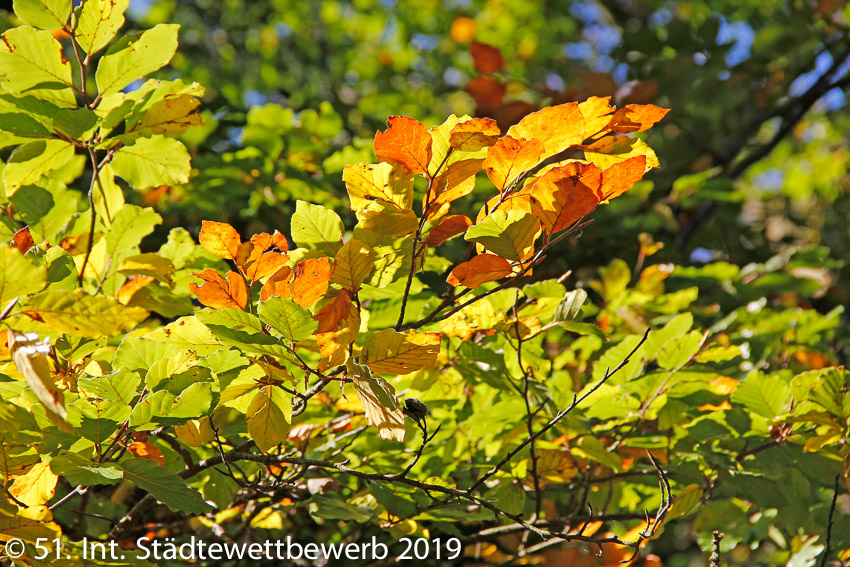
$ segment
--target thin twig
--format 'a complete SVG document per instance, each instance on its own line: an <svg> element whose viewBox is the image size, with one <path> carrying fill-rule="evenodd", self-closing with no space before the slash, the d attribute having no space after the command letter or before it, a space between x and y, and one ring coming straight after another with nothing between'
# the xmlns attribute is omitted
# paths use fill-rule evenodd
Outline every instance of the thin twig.
<svg viewBox="0 0 850 567"><path fill-rule="evenodd" d="M840 475L836 474L834 482L834 492L828 518L827 531L825 546L819 567L825 567L830 553L832 530L834 524L834 520L833 518L837 503L839 491L839 481Z"/></svg>

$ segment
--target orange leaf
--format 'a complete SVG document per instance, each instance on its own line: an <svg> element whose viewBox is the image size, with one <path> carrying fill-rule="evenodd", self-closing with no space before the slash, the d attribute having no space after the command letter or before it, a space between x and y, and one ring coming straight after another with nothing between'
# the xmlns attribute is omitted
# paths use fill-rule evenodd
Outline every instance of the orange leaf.
<svg viewBox="0 0 850 567"><path fill-rule="evenodd" d="M540 161L563 151L571 146L581 144L585 138L585 119L578 103L573 102L546 108L529 114L508 130L507 134L513 138L538 139L543 146L544 151L540 157Z"/></svg>
<svg viewBox="0 0 850 567"><path fill-rule="evenodd" d="M295 264L294 277L291 284L291 298L302 307L311 307L323 295L327 292L331 275L330 260L326 257L306 260Z"/></svg>
<svg viewBox="0 0 850 567"><path fill-rule="evenodd" d="M230 224L204 220L202 223L202 228L199 237L200 244L208 251L222 258L233 260L237 258L239 247L241 243L241 238L235 229Z"/></svg>
<svg viewBox="0 0 850 567"><path fill-rule="evenodd" d="M731 410L732 406L728 400L723 400L720 405L706 404L702 405L697 408L700 411L710 411L714 412L719 411Z"/></svg>
<svg viewBox="0 0 850 567"><path fill-rule="evenodd" d="M600 188L597 194L600 201L610 200L624 193L633 187L634 184L642 178L646 170L646 155L640 155L612 165L602 171L602 180Z"/></svg>
<svg viewBox="0 0 850 567"><path fill-rule="evenodd" d="M26 253L29 249L35 245L34 241L31 234L28 226L19 230L13 234L11 242L12 247L17 248L22 253Z"/></svg>
<svg viewBox="0 0 850 567"><path fill-rule="evenodd" d="M127 450L134 456L149 460L156 461L160 466L164 466L164 456L160 449L153 445L146 442L134 442L127 445Z"/></svg>
<svg viewBox="0 0 850 567"><path fill-rule="evenodd" d="M454 19L451 25L449 34L452 40L459 43L468 43L473 39L476 31L476 22L470 18L461 16Z"/></svg>
<svg viewBox="0 0 850 567"><path fill-rule="evenodd" d="M485 283L509 276L512 272L511 264L503 258L494 254L484 254L478 255L454 268L448 277L447 282L453 286L463 285L469 288L477 288Z"/></svg>
<svg viewBox="0 0 850 567"><path fill-rule="evenodd" d="M425 245L435 247L440 245L452 237L458 234L464 233L468 227L472 225L472 221L467 217L463 215L453 215L443 219L439 224L430 231L425 241Z"/></svg>
<svg viewBox="0 0 850 567"><path fill-rule="evenodd" d="M646 131L663 118L669 111L669 109L664 109L651 104L646 105L628 105L621 109L615 112L611 122L611 128L614 132L623 133L639 132Z"/></svg>
<svg viewBox="0 0 850 567"><path fill-rule="evenodd" d="M284 236L276 230L272 235L265 233L254 235L249 242L242 243L239 247L236 262L238 268L250 279L254 281L275 273L288 261L288 257L285 253L288 249L288 244ZM268 251L275 248L284 252Z"/></svg>
<svg viewBox="0 0 850 567"><path fill-rule="evenodd" d="M131 301L135 293L156 279L152 276L140 275L136 275L127 280L121 287L116 294L116 298L121 304L126 305Z"/></svg>
<svg viewBox="0 0 850 567"><path fill-rule="evenodd" d="M192 274L205 281L200 286L194 283L189 284L190 291L197 296L200 302L207 306L220 309L231 308L243 309L247 303L247 290L244 279L237 272L229 271L226 276L227 280L212 269L207 269L202 272Z"/></svg>
<svg viewBox="0 0 850 567"><path fill-rule="evenodd" d="M507 91L506 86L498 80L488 77L476 77L469 81L464 89L473 97L480 112L489 114L500 105Z"/></svg>
<svg viewBox="0 0 850 567"><path fill-rule="evenodd" d="M501 134L500 130L496 121L488 118L476 118L462 122L453 127L450 134L450 144L452 148L463 151L477 151L485 147L492 146L498 139Z"/></svg>
<svg viewBox="0 0 850 567"><path fill-rule="evenodd" d="M387 122L388 127L385 132L377 131L374 142L375 155L383 162L401 165L413 174L426 173L431 157L431 150L432 138L427 129L418 121L412 118L400 116L391 116Z"/></svg>
<svg viewBox="0 0 850 567"><path fill-rule="evenodd" d="M538 217L545 232L552 234L567 228L576 221L593 211L599 203L598 193L601 182L601 172L593 165L574 162L563 166L551 169L530 187L531 202L533 214Z"/></svg>
<svg viewBox="0 0 850 567"><path fill-rule="evenodd" d="M318 334L334 331L338 328L340 322L348 317L351 311L353 305L352 300L352 293L347 290L343 289L328 303L317 310L313 317L319 322L319 327L315 333Z"/></svg>
<svg viewBox="0 0 850 567"><path fill-rule="evenodd" d="M260 294L260 301L264 301L273 296L280 297L290 297L291 293L289 287L289 282L292 276L292 269L287 266L282 267L269 278L262 287Z"/></svg>
<svg viewBox="0 0 850 567"><path fill-rule="evenodd" d="M508 135L498 140L490 149L483 165L488 176L500 192L521 174L532 168L540 162L545 146L537 139L518 139Z"/></svg>
<svg viewBox="0 0 850 567"><path fill-rule="evenodd" d="M503 69L504 65L504 58L499 49L491 45L475 41L470 44L470 53L472 57L475 68L483 73L490 73L497 72Z"/></svg>

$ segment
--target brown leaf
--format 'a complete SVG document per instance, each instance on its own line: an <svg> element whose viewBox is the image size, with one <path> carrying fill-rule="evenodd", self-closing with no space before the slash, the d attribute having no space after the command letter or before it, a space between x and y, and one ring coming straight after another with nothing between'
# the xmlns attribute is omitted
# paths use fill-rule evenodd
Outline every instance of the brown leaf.
<svg viewBox="0 0 850 567"><path fill-rule="evenodd" d="M458 234L464 233L468 227L472 225L472 221L467 217L463 215L453 215L443 219L438 225L431 229L425 241L426 246L437 247L449 239Z"/></svg>
<svg viewBox="0 0 850 567"><path fill-rule="evenodd" d="M669 111L669 109L664 109L651 104L646 105L628 105L621 109L615 112L611 122L611 127L614 132L623 133L641 132L647 130L663 118Z"/></svg>
<svg viewBox="0 0 850 567"><path fill-rule="evenodd" d="M31 234L28 226L18 230L12 235L11 246L18 249L22 253L26 253L29 249L35 245L34 241Z"/></svg>
<svg viewBox="0 0 850 567"><path fill-rule="evenodd" d="M473 59L473 63L476 69L483 73L490 73L497 72L503 69L504 65L504 58L499 49L491 45L475 41L470 44L470 53Z"/></svg>
<svg viewBox="0 0 850 567"><path fill-rule="evenodd" d="M509 276L512 272L511 263L495 254L485 254L478 255L454 268L448 277L447 282L453 286L462 285L469 288L477 288L485 283Z"/></svg>
<svg viewBox="0 0 850 567"><path fill-rule="evenodd" d="M226 259L235 260L238 254L241 239L237 231L230 224L204 220L202 223L202 228L199 237L200 244L208 251L222 258Z"/></svg>
<svg viewBox="0 0 850 567"><path fill-rule="evenodd" d="M391 116L387 122L388 127L385 132L377 131L374 142L375 155L383 162L401 165L413 174L426 173L431 157L431 150L432 138L427 129L418 121L412 118L400 116Z"/></svg>
<svg viewBox="0 0 850 567"><path fill-rule="evenodd" d="M540 141L535 139L517 139L509 135L502 138L491 147L483 164L488 176L500 192L521 174L532 168L540 162L544 147Z"/></svg>
<svg viewBox="0 0 850 567"><path fill-rule="evenodd" d="M202 272L192 274L205 281L200 286L194 283L189 284L190 291L197 296L201 304L219 309L231 308L244 309L247 303L247 288L244 280L237 272L229 271L226 276L227 280L212 269L207 269Z"/></svg>

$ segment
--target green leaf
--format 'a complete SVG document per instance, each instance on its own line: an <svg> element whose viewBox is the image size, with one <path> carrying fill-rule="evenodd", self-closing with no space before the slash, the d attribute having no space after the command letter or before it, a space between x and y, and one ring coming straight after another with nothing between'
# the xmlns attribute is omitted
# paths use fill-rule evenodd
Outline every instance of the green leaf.
<svg viewBox="0 0 850 567"><path fill-rule="evenodd" d="M115 484L125 475L119 466L113 463L103 464L95 463L79 454L66 452L59 455L50 461L50 467L55 474L62 476L73 485L82 485L86 486Z"/></svg>
<svg viewBox="0 0 850 567"><path fill-rule="evenodd" d="M248 430L253 440L262 451L267 451L284 441L288 432L292 416L291 399L279 388L269 384L259 389L251 400L246 413Z"/></svg>
<svg viewBox="0 0 850 567"><path fill-rule="evenodd" d="M53 125L57 132L76 140L85 141L89 140L98 122L98 118L95 112L87 108L79 108L77 109L63 109L57 112L53 117Z"/></svg>
<svg viewBox="0 0 850 567"><path fill-rule="evenodd" d="M31 25L44 30L49 30L63 27L66 23L69 17L73 7L73 2L65 0L14 0L13 8L17 16L25 22Z"/></svg>
<svg viewBox="0 0 850 567"><path fill-rule="evenodd" d="M134 40L120 41L107 51L100 61L95 75L97 86L101 97L118 92L131 83L159 69L168 63L176 52L179 24L160 24L146 31Z"/></svg>
<svg viewBox="0 0 850 567"><path fill-rule="evenodd" d="M124 471L124 478L131 481L138 487L146 491L173 511L180 511L190 514L201 514L207 512L210 508L198 492L188 486L184 480L178 476L169 472L154 461L138 458L132 458L120 463Z"/></svg>
<svg viewBox="0 0 850 567"><path fill-rule="evenodd" d="M785 414L787 410L786 406L790 400L790 387L780 376L770 376L754 370L736 388L731 399L734 404L741 404L749 411L766 418L771 419Z"/></svg>
<svg viewBox="0 0 850 567"><path fill-rule="evenodd" d="M33 185L23 186L9 200L15 208L21 221L29 226L31 234L36 241L46 240L51 244L58 244L53 239L68 223L77 211L81 196L78 191L66 189L56 184L50 183L50 190Z"/></svg>
<svg viewBox="0 0 850 567"><path fill-rule="evenodd" d="M0 79L5 90L12 93L19 93L37 87L52 90L48 98L64 107L73 106L77 103L72 90L71 65L63 56L61 44L47 31L38 30L29 26L20 26L6 31L0 44Z"/></svg>
<svg viewBox="0 0 850 567"><path fill-rule="evenodd" d="M140 376L126 369L120 369L115 372L103 376L93 377L78 377L78 387L87 394L109 402L121 404L129 404L137 394L140 383Z"/></svg>
<svg viewBox="0 0 850 567"><path fill-rule="evenodd" d="M6 195L11 197L21 186L34 184L40 180L44 175L66 164L73 156L75 152L74 144L62 140L52 139L32 141L18 147L12 154L3 172L3 180L6 190Z"/></svg>
<svg viewBox="0 0 850 567"><path fill-rule="evenodd" d="M155 226L162 222L162 217L151 208L143 209L135 205L124 205L115 215L109 231L105 234L106 242L106 250L109 257L113 258L114 269L119 269L120 265L116 257L134 253L144 237L153 232Z"/></svg>
<svg viewBox="0 0 850 567"><path fill-rule="evenodd" d="M11 248L7 243L0 243L0 310L4 309L13 299L41 291L46 284L46 269L42 266L38 266L16 249Z"/></svg>
<svg viewBox="0 0 850 567"><path fill-rule="evenodd" d="M522 259L529 253L533 246L534 239L540 228L539 219L526 211L516 210L507 211L497 210L487 216L483 220L466 231L465 239L482 245L489 251L511 261L516 261Z"/></svg>
<svg viewBox="0 0 850 567"><path fill-rule="evenodd" d="M124 13L129 5L129 0L86 0L83 5L75 31L77 42L89 54L95 53L107 45L124 23Z"/></svg>
<svg viewBox="0 0 850 567"><path fill-rule="evenodd" d="M264 301L259 303L257 309L258 314L261 320L268 324L284 338L290 341L295 342L306 339L318 329L318 322L314 319L309 311L288 298L276 297L271 297Z"/></svg>
<svg viewBox="0 0 850 567"><path fill-rule="evenodd" d="M29 319L40 321L54 332L95 338L105 336L112 336L129 331L149 316L147 311L137 307L126 307L113 298L104 296L89 296L79 289L74 291L45 291L31 297L23 304L19 306L19 311L23 314L16 317L16 324L23 329Z"/></svg>
<svg viewBox="0 0 850 567"><path fill-rule="evenodd" d="M162 341L180 349L189 349L195 351L198 356L206 356L224 348L220 341L213 337L209 329L194 316L180 318L164 327L155 330L145 335L145 340Z"/></svg>
<svg viewBox="0 0 850 567"><path fill-rule="evenodd" d="M667 341L661 348L657 354L657 361L660 366L668 370L672 370L677 369L683 366L693 358L699 350L704 340L704 336L701 332L694 330L683 336L675 337Z"/></svg>
<svg viewBox="0 0 850 567"><path fill-rule="evenodd" d="M575 320L587 298L587 293L583 288L579 288L565 294L558 306L553 320L561 323Z"/></svg>
<svg viewBox="0 0 850 567"><path fill-rule="evenodd" d="M294 241L300 246L312 249L320 250L334 257L342 246L342 237L344 226L339 216L333 211L324 207L297 200L296 205L296 210L291 219L291 234Z"/></svg>
<svg viewBox="0 0 850 567"><path fill-rule="evenodd" d="M162 185L178 185L187 183L191 169L190 157L186 148L182 143L175 139L160 135L147 138L140 138L132 145L123 147L117 151L112 161L112 165L116 174L138 189Z"/></svg>

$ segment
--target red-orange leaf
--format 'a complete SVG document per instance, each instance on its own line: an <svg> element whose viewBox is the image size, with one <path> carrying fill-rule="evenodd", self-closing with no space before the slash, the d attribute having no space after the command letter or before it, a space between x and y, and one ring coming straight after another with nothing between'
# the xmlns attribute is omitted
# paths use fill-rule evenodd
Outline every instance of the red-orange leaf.
<svg viewBox="0 0 850 567"><path fill-rule="evenodd" d="M239 246L236 263L240 270L250 279L254 281L275 273L288 261L288 257L285 253L288 249L288 244L284 236L276 230L272 235L265 233L254 235L249 242L244 243ZM269 249L276 249L283 251L283 253Z"/></svg>
<svg viewBox="0 0 850 567"><path fill-rule="evenodd" d="M504 65L504 58L499 49L491 45L475 41L470 44L470 53L473 59L473 63L476 69L483 73L490 73L497 72L503 69Z"/></svg>
<svg viewBox="0 0 850 567"><path fill-rule="evenodd" d="M599 203L598 191L601 184L601 173L594 165L576 162L548 170L530 189L532 212L538 217L545 232L552 234L567 228L579 219L593 211Z"/></svg>
<svg viewBox="0 0 850 567"><path fill-rule="evenodd" d="M160 449L150 443L144 442L133 442L126 446L128 452L137 457L157 462L160 466L164 466L164 456Z"/></svg>
<svg viewBox="0 0 850 567"><path fill-rule="evenodd" d="M535 139L517 139L509 135L497 141L490 149L483 165L488 176L500 192L520 175L540 163L544 148L541 142Z"/></svg>
<svg viewBox="0 0 850 567"><path fill-rule="evenodd" d="M500 105L507 91L507 87L499 81L490 77L475 77L467 83L465 89L474 99L478 108L481 113L490 113Z"/></svg>
<svg viewBox="0 0 850 567"><path fill-rule="evenodd" d="M22 253L26 253L29 249L35 245L34 241L30 232L29 227L24 227L13 234L11 243L12 247L17 248Z"/></svg>
<svg viewBox="0 0 850 567"><path fill-rule="evenodd" d="M498 139L501 134L500 130L496 121L488 118L478 118L458 123L450 132L450 144L452 148L463 151L476 151L486 147L492 146Z"/></svg>
<svg viewBox="0 0 850 567"><path fill-rule="evenodd" d="M612 165L602 171L602 180L600 189L597 195L600 201L608 200L617 197L632 188L634 184L642 178L646 169L646 155L640 155Z"/></svg>
<svg viewBox="0 0 850 567"><path fill-rule="evenodd" d="M508 130L507 134L515 138L536 139L540 141L544 148L540 161L563 151L571 146L581 144L585 138L585 120L578 103L572 102L546 108L529 114Z"/></svg>
<svg viewBox="0 0 850 567"><path fill-rule="evenodd" d="M391 116L387 122L388 127L385 132L377 131L374 142L375 155L383 162L401 165L413 174L425 173L431 158L431 150L432 138L426 127L416 120L412 118L400 116Z"/></svg>
<svg viewBox="0 0 850 567"><path fill-rule="evenodd" d="M455 235L463 233L472 225L472 221L467 217L463 215L453 215L443 219L439 224L430 231L425 241L426 246L437 247Z"/></svg>
<svg viewBox="0 0 850 567"><path fill-rule="evenodd" d="M200 302L207 306L220 309L231 308L244 309L247 303L247 289L244 280L238 273L231 271L226 274L227 280L212 269L207 269L202 272L192 274L205 281L200 286L194 283L189 284L190 291L197 296Z"/></svg>
<svg viewBox="0 0 850 567"><path fill-rule="evenodd" d="M237 231L230 224L204 220L202 223L202 228L199 237L200 244L208 251L222 258L233 260L237 258L239 247L241 243L241 239Z"/></svg>
<svg viewBox="0 0 850 567"><path fill-rule="evenodd" d="M628 105L621 109L615 112L611 122L611 127L614 132L622 133L641 132L647 130L664 117L669 111L669 109L664 109L651 104L646 105Z"/></svg>
<svg viewBox="0 0 850 567"><path fill-rule="evenodd" d="M477 288L485 283L509 276L512 272L511 264L503 258L494 254L484 254L478 255L454 268L448 277L447 282L453 286L462 285L469 288Z"/></svg>

